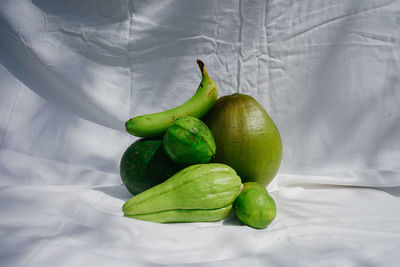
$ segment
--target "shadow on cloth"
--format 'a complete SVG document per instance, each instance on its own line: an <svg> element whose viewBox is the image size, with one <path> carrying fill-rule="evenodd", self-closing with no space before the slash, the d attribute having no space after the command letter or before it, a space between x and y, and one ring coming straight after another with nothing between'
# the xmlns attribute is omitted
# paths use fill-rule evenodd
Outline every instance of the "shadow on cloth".
<svg viewBox="0 0 400 267"><path fill-rule="evenodd" d="M93 189L104 193L114 198L117 198L125 201L131 198L132 196L132 194L121 184L122 185L112 186L102 186L94 187Z"/></svg>

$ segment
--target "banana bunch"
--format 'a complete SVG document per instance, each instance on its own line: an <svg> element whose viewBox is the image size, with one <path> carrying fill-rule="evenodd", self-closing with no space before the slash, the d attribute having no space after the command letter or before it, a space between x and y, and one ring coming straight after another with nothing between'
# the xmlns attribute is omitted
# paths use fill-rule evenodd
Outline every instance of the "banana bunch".
<svg viewBox="0 0 400 267"><path fill-rule="evenodd" d="M190 99L183 104L172 109L161 112L137 116L130 119L125 123L126 131L131 134L138 137L151 137L162 136L167 129L172 126L175 120L184 116L191 116L199 118L203 117L213 106L217 99L218 91L217 86L213 80L209 76L203 62L198 59L197 63L201 72L202 80L195 93Z"/></svg>

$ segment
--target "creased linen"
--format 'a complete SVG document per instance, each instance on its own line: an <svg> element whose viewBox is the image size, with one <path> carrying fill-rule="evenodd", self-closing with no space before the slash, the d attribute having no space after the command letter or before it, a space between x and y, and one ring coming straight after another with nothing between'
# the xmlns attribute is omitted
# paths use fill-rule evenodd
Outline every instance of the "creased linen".
<svg viewBox="0 0 400 267"><path fill-rule="evenodd" d="M0 3L0 266L7 266L245 266L397 266L399 261L400 233L400 75L400 2L395 0L345 1L291 1L287 0L253 1L192 1L174 0L149 2L132 0L94 1L5 0ZM233 215L220 223L156 224L122 217L121 205L131 196L122 184L119 174L119 161L125 149L138 138L125 133L124 122L132 116L169 109L189 100L201 80L195 61L198 57L204 61L211 77L217 83L220 96L238 92L251 95L262 104L278 126L283 140L283 160L279 173L268 188L277 205L277 218L267 229L257 230L239 224Z"/></svg>

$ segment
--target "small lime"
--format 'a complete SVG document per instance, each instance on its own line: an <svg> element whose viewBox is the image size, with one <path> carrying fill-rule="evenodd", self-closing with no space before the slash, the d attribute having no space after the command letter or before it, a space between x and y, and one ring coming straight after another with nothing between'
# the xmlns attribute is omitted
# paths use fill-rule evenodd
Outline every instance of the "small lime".
<svg viewBox="0 0 400 267"><path fill-rule="evenodd" d="M243 223L254 228L261 229L267 227L274 219L276 215L276 207L275 202L272 197L268 194L267 190L263 187L261 185L257 186L257 183L252 182L250 183L244 183L243 188L241 192L238 196L235 201L235 212L238 219Z"/></svg>

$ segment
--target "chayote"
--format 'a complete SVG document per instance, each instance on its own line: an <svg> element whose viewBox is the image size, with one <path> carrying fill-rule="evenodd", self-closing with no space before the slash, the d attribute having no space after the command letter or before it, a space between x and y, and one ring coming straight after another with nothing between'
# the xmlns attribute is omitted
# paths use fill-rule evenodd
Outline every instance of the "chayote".
<svg viewBox="0 0 400 267"><path fill-rule="evenodd" d="M149 189L133 197L125 202L122 209L126 217L149 221L166 223L171 222L195 222L216 221L224 219L229 213L232 208L232 204L240 192L242 184L240 178L232 168L224 164L215 163L191 165L180 171L164 182Z"/></svg>

